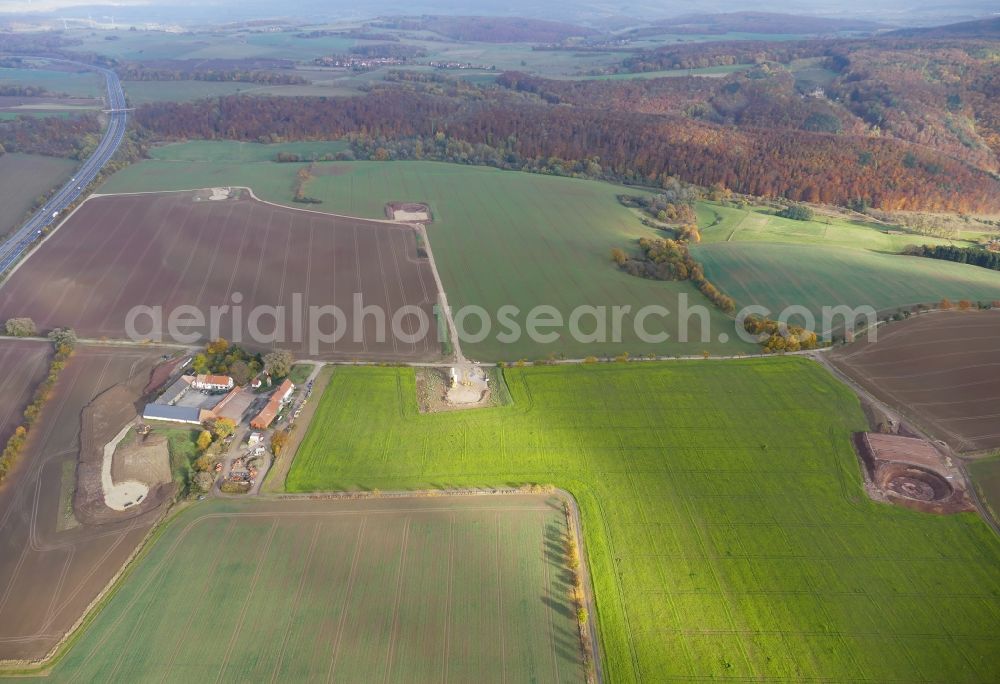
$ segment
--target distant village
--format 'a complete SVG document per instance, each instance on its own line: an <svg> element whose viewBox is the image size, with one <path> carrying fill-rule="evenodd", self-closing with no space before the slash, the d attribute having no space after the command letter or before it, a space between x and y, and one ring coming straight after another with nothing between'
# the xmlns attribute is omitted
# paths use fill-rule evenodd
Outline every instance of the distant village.
<svg viewBox="0 0 1000 684"><path fill-rule="evenodd" d="M332 55L314 59L314 64L325 67L342 68L358 71L369 71L384 67L410 65L416 66L420 64L404 56L370 56L348 55ZM461 70L496 71L495 65L476 64L468 62L432 60L425 65L438 70Z"/></svg>

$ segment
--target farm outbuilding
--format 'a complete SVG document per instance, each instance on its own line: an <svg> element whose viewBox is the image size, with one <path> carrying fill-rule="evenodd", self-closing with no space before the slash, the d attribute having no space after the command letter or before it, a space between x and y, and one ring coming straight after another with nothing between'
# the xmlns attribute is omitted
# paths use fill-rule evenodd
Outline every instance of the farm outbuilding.
<svg viewBox="0 0 1000 684"><path fill-rule="evenodd" d="M193 377L188 375L183 375L172 383L157 400L157 403L168 405L174 405L191 387Z"/></svg>
<svg viewBox="0 0 1000 684"><path fill-rule="evenodd" d="M250 424L252 428L259 430L267 429L275 419L282 406L291 396L294 389L294 385L291 381L286 379L271 396L266 406L252 419Z"/></svg>
<svg viewBox="0 0 1000 684"><path fill-rule="evenodd" d="M189 424L200 424L202 421L202 413L209 413L195 407L174 406L156 403L150 403L145 406L143 413L143 420L155 420L184 423Z"/></svg>
<svg viewBox="0 0 1000 684"><path fill-rule="evenodd" d="M250 391L243 388L233 388L212 410L217 417L230 419L237 423L242 422L244 414L254 401L254 394Z"/></svg>

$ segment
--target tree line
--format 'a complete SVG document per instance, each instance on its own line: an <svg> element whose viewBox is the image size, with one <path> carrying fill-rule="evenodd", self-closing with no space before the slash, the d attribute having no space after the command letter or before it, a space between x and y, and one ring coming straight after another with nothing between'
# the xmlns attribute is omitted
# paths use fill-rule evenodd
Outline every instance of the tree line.
<svg viewBox="0 0 1000 684"><path fill-rule="evenodd" d="M12 471L26 444L32 427L40 415L43 407L50 398L58 378L73 352L77 340L75 332L70 329L56 329L49 334L49 338L53 345L54 352L46 378L36 387L31 401L22 414L22 420L8 440L0 456L0 483ZM31 319L11 319L17 321L15 327L27 324ZM30 326L33 331L34 325L31 321Z"/></svg>
<svg viewBox="0 0 1000 684"><path fill-rule="evenodd" d="M973 265L992 270L1000 271L1000 252L976 247L959 247L948 245L911 245L903 249L903 255L924 257Z"/></svg>
<svg viewBox="0 0 1000 684"><path fill-rule="evenodd" d="M990 175L928 150L913 148L902 141L880 138L850 138L812 132L730 128L684 118L540 104L494 94L481 99L454 98L378 89L364 96L339 99L230 96L187 103L150 103L139 107L134 118L147 136L156 139L231 139L260 142L338 138L351 134L396 141L411 138L435 138L440 132L446 139L481 147L486 159L466 161L515 168L542 161L564 168L596 159L604 178L652 185L671 175L701 186L721 185L742 194L845 205L857 200L887 210L918 209L981 212L1000 211L1000 183ZM859 164L862 155L875 163ZM903 164L911 157L919 164Z"/></svg>
<svg viewBox="0 0 1000 684"><path fill-rule="evenodd" d="M268 85L293 85L309 83L306 79L296 74L265 70L223 69L168 69L147 67L140 65L130 64L117 67L115 71L123 81L172 81L189 80L213 82L238 82Z"/></svg>

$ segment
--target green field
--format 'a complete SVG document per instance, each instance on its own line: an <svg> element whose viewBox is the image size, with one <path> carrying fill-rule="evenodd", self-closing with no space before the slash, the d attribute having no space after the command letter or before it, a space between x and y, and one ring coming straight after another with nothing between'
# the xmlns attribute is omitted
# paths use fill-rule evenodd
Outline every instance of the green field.
<svg viewBox="0 0 1000 684"><path fill-rule="evenodd" d="M379 487L383 490L534 482L555 484L572 492L580 502L609 682L682 681L710 678L780 681L991 682L1000 668L1000 542L974 514L937 517L870 501L864 493L849 433L867 427L856 398L815 363L799 358L730 361L695 361L506 369L513 405L490 409L418 415L412 369L338 368L287 477L290 491Z"/></svg>
<svg viewBox="0 0 1000 684"><path fill-rule="evenodd" d="M34 155L8 153L0 156L0 236L5 235L19 225L27 216L37 198L69 180L78 163L72 160Z"/></svg>
<svg viewBox="0 0 1000 684"><path fill-rule="evenodd" d="M530 682L584 682L584 673L561 547L567 528L560 502L551 496L505 496L367 500L362 502L214 500L189 507L172 520L51 673L55 681L159 681Z"/></svg>
<svg viewBox="0 0 1000 684"><path fill-rule="evenodd" d="M891 253L897 253L909 244L954 244L954 241L898 231L890 234L884 226L838 216L817 215L813 221L801 221L788 219L775 215L774 210L762 207L739 209L710 202L702 202L697 205L698 223L702 228L702 244L725 242L764 242L852 248Z"/></svg>
<svg viewBox="0 0 1000 684"><path fill-rule="evenodd" d="M1000 521L1000 453L996 453L992 457L970 462L968 466L968 471L982 498L992 512L994 519Z"/></svg>
<svg viewBox="0 0 1000 684"><path fill-rule="evenodd" d="M1000 273L978 267L925 258L901 256L839 247L753 243L722 243L695 247L693 254L704 265L706 276L741 305L760 304L776 313L791 305L805 306L818 317L822 307L846 304L852 307L867 305L883 311L925 303L935 303L943 298L993 301L1000 298Z"/></svg>
<svg viewBox="0 0 1000 684"><path fill-rule="evenodd" d="M251 143L212 141L193 142L173 144L152 148L149 153L153 160L209 163L216 164L256 162L273 162L279 153L297 154L303 156L315 156L334 155L347 149L348 145L341 141L315 142L297 142L268 145ZM293 165L294 172L285 175L294 176L299 166ZM263 168L282 168L275 165L269 164Z"/></svg>
<svg viewBox="0 0 1000 684"><path fill-rule="evenodd" d="M94 110L85 108L59 109L37 109L19 108L15 110L0 111L0 120L7 121L16 119L22 116L41 117L57 117L66 119Z"/></svg>
<svg viewBox="0 0 1000 684"><path fill-rule="evenodd" d="M479 304L493 317L493 333L480 343L463 343L465 355L480 360L512 360L560 354L572 357L631 354L751 353L757 347L739 342L718 342L721 332L733 336L733 323L706 302L691 284L659 282L629 276L610 263L611 248L631 246L638 237L655 234L615 199L622 188L605 183L432 162L356 162L319 164L306 193L325 202L309 208L382 219L387 201L429 202L435 218L427 230L440 274L452 308ZM298 164L245 163L249 160L272 158L278 149L309 149L307 145L261 147L235 143L188 143L155 149L156 159L140 162L114 175L100 190L106 192L179 189L219 185L250 185L262 199L290 204ZM699 317L690 318L689 342L680 342L679 315L647 318L646 327L651 334L665 330L672 337L664 344L641 342L631 318L624 321L620 343L614 343L608 313L605 343L576 342L564 331L555 343L535 342L525 335L515 344L505 344L496 338L503 331L496 315L502 305L517 306L519 323L524 329L528 311L539 305L553 305L565 319L576 306L631 305L633 314L647 304L661 305L677 315L680 295L688 296L690 304L706 303L711 333L708 342L702 342ZM479 332L479 318L468 319L469 333ZM593 331L593 319L589 318L580 323L583 332Z"/></svg>
<svg viewBox="0 0 1000 684"><path fill-rule="evenodd" d="M70 47L73 52L94 53L127 60L192 59L276 59L309 60L319 56L345 52L355 41L338 37L327 37L315 39L303 39L295 37L294 32L254 33L239 31L213 31L171 33L163 31L147 31L72 29L66 33L67 37L81 40L82 44ZM115 40L107 40L106 36L113 36Z"/></svg>
<svg viewBox="0 0 1000 684"><path fill-rule="evenodd" d="M300 74L311 82L306 84L282 85L265 85L243 82L186 80L174 81L124 81L123 86L130 103L134 105L164 101L185 101L236 94L268 96L272 95L291 96L328 97L361 94L359 86L373 80L381 80L381 76L344 74L331 76L326 72L314 72L304 71Z"/></svg>
<svg viewBox="0 0 1000 684"><path fill-rule="evenodd" d="M580 80L626 80L692 76L720 77L751 68L752 64L737 64L735 65L727 65L686 69L680 69L640 72L625 72L603 75L591 75L576 78Z"/></svg>
<svg viewBox="0 0 1000 684"><path fill-rule="evenodd" d="M169 33L161 31L147 31L72 29L65 34L83 42L69 49L81 53L94 53L127 60L192 59L204 60L221 59L284 59L307 62L317 57L346 53L352 46L366 43L342 36L326 36L315 38L298 38L299 29L261 33L233 30ZM482 43L445 40L431 34L399 33L402 43L423 48L428 54L416 61L454 61L496 67L497 71L520 70L547 76L563 76L612 65L620 61L627 53L620 51L574 53L570 51L534 51L530 43L514 44ZM385 68L370 72L378 78L386 72Z"/></svg>
<svg viewBox="0 0 1000 684"><path fill-rule="evenodd" d="M54 94L64 94L71 97L79 97L88 98L101 97L104 93L104 79L96 73L89 70L78 72L38 69L0 68L0 85L37 86L43 87Z"/></svg>
<svg viewBox="0 0 1000 684"><path fill-rule="evenodd" d="M840 217L818 215L814 221L797 221L775 216L772 210L757 207L743 210L706 202L697 206L703 241L691 251L704 266L707 277L741 305L763 305L776 314L790 304L805 306L819 318L822 307L846 304L852 307L869 305L880 311L949 299L1000 300L1000 273L967 265L898 255L905 246L913 244L949 244L953 241L913 234L889 234L884 227Z"/></svg>
<svg viewBox="0 0 1000 684"><path fill-rule="evenodd" d="M124 81L122 85L130 105L135 106L152 102L169 101L187 101L210 97L215 97L229 95L252 89L257 86L251 83L182 80L180 81Z"/></svg>

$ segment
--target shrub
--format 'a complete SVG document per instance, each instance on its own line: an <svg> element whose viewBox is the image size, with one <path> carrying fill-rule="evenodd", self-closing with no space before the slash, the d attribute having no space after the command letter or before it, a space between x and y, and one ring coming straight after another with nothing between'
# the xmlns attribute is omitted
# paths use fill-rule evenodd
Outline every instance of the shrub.
<svg viewBox="0 0 1000 684"><path fill-rule="evenodd" d="M201 471L195 474L193 480L195 486L202 492L207 492L211 490L214 482L214 478L210 472Z"/></svg>
<svg viewBox="0 0 1000 684"><path fill-rule="evenodd" d="M778 216L794 220L803 221L811 221L814 217L814 213L812 209L804 205L792 205L777 213Z"/></svg>
<svg viewBox="0 0 1000 684"><path fill-rule="evenodd" d="M194 469L199 472L209 472L214 468L215 460L210 454L204 454L196 459L193 464Z"/></svg>
<svg viewBox="0 0 1000 684"><path fill-rule="evenodd" d="M220 490L224 493L235 494L244 494L248 492L250 488L250 484L246 482L242 482L226 481L220 486Z"/></svg>
<svg viewBox="0 0 1000 684"><path fill-rule="evenodd" d="M64 348L71 350L77 345L77 337L75 331L70 328L57 328L49 333L49 339L59 351Z"/></svg>
<svg viewBox="0 0 1000 684"><path fill-rule="evenodd" d="M203 452L208 449L212 442L212 434L207 430L202 430L198 436L196 443L198 450Z"/></svg>
<svg viewBox="0 0 1000 684"><path fill-rule="evenodd" d="M35 322L30 318L11 318L6 321L5 326L5 331L6 335L14 337L30 337L37 334L37 328Z"/></svg>
<svg viewBox="0 0 1000 684"><path fill-rule="evenodd" d="M273 377L280 378L286 377L290 372L294 358L290 352L283 350L279 350L265 355L263 359L264 365L264 370Z"/></svg>
<svg viewBox="0 0 1000 684"><path fill-rule="evenodd" d="M284 430L280 431L276 431L272 434L271 441L271 449L275 457L280 456L287 444L290 436L288 432Z"/></svg>

